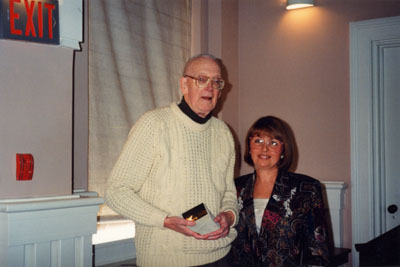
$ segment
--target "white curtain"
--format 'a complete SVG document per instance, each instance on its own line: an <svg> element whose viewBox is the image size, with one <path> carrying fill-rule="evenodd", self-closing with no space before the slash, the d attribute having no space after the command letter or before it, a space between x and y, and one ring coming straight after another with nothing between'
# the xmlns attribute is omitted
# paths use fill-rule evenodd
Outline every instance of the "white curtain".
<svg viewBox="0 0 400 267"><path fill-rule="evenodd" d="M174 101L179 101L181 96L179 90L179 81L185 62L190 55L190 33L191 9L189 0L91 0L89 4L89 190L98 192L100 196L103 196L108 176L121 151L130 129L137 119L146 111L156 107L165 106ZM100 216L111 216L116 215L104 204L100 209Z"/></svg>

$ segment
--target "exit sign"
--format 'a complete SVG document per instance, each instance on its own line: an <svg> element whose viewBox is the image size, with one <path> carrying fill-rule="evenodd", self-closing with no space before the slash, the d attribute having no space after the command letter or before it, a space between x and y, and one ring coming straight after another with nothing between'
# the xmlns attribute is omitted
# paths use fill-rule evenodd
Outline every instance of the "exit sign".
<svg viewBox="0 0 400 267"><path fill-rule="evenodd" d="M58 0L0 0L0 39L7 39L22 40L34 42L53 44L60 44L59 17L59 9Z"/></svg>

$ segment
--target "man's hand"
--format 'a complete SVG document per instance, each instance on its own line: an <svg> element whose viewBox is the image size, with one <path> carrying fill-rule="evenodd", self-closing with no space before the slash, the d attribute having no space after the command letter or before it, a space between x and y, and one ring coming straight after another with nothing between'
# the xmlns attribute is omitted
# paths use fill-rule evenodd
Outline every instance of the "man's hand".
<svg viewBox="0 0 400 267"><path fill-rule="evenodd" d="M188 228L188 226L194 226L196 222L186 220L182 218L176 216L170 217L166 217L164 221L164 227L168 228L175 231L183 234L187 236L191 236L197 239L206 240L214 240L225 237L228 235L230 227L234 221L234 214L230 211L226 212L222 212L215 217L214 221L220 224L220 229L213 232L207 234L201 235L195 232Z"/></svg>
<svg viewBox="0 0 400 267"><path fill-rule="evenodd" d="M215 222L219 223L220 227L221 228L213 232L203 235L199 238L197 239L215 240L217 239L226 237L229 233L230 227L234 222L234 214L230 211L226 211L228 212L222 212L217 215L214 220Z"/></svg>
<svg viewBox="0 0 400 267"><path fill-rule="evenodd" d="M166 217L164 220L164 227L168 228L175 231L183 234L187 236L191 236L198 239L205 239L204 236L197 233L191 230L188 226L194 226L196 223L193 221L189 221L182 218L175 216L171 216L173 217Z"/></svg>

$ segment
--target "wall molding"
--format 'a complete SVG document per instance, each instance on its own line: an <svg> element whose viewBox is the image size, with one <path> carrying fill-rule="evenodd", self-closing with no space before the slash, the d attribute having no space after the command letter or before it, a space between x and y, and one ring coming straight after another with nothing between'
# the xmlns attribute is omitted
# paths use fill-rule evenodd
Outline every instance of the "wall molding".
<svg viewBox="0 0 400 267"><path fill-rule="evenodd" d="M136 251L134 243L134 238L125 239L111 242L103 243L94 245L94 266L100 266L114 263L132 259L136 258Z"/></svg>
<svg viewBox="0 0 400 267"><path fill-rule="evenodd" d="M36 199L34 198L28 198L11 201L4 201L0 202L0 266L11 266L15 267L24 266L73 266L77 267L92 266L92 236L97 230L97 213L99 209L99 205L103 203L102 198L81 196L70 198L72 196L68 195L64 197L53 197Z"/></svg>
<svg viewBox="0 0 400 267"><path fill-rule="evenodd" d="M330 226L331 226L333 242L334 246L338 248L343 248L343 220L344 198L345 191L347 188L347 184L343 182L327 181L322 181L323 189L325 192L324 197L326 197L325 202L327 205L327 209L329 212Z"/></svg>

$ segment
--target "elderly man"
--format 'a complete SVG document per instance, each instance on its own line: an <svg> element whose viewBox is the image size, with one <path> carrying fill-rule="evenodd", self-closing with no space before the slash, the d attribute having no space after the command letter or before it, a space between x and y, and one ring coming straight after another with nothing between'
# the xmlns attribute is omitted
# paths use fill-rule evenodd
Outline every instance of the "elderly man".
<svg viewBox="0 0 400 267"><path fill-rule="evenodd" d="M137 266L228 266L227 257L231 244L237 234L233 227L236 223L237 213L237 202L233 174L235 155L233 139L229 129L222 121L212 116L212 111L215 107L224 85L224 81L221 77L221 68L218 61L213 56L203 54L191 58L186 64L180 83L180 87L183 97L180 104L173 103L168 107L156 109L145 113L135 124L131 130L128 139L118 160L111 173L105 195L106 203L117 212L136 223L135 243L137 251ZM204 234L199 234L189 228L197 223L182 218L182 213L202 203L214 215L220 229Z"/></svg>

